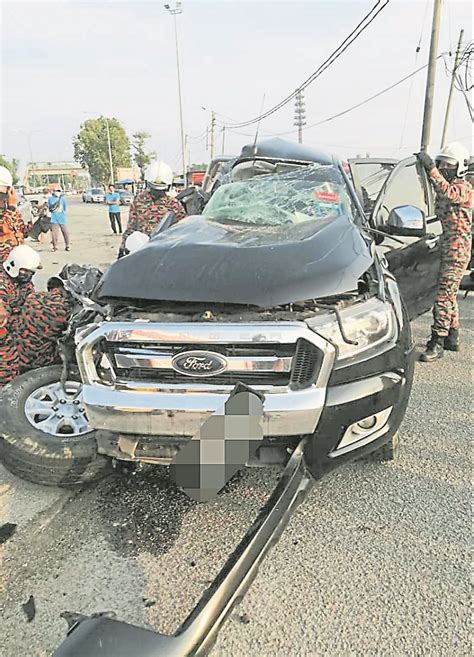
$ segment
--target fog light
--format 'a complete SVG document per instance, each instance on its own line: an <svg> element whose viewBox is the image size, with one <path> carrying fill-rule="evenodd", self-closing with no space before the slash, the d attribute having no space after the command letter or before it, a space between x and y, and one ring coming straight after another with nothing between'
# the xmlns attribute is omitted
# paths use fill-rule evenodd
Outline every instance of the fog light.
<svg viewBox="0 0 474 657"><path fill-rule="evenodd" d="M358 422L357 423L357 427L362 429L363 430L371 429L376 425L377 421L377 417L378 416L374 415L372 416L364 419Z"/></svg>
<svg viewBox="0 0 474 657"><path fill-rule="evenodd" d="M334 456L350 451L366 444L378 438L388 431L389 427L387 422L393 407L390 407L375 414L365 417L350 425L346 430L336 449L329 455Z"/></svg>

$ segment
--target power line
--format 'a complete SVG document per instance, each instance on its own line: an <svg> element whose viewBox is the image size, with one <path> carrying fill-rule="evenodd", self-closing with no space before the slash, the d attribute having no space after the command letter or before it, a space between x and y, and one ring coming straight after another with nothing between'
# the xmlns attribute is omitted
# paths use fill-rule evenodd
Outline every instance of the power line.
<svg viewBox="0 0 474 657"><path fill-rule="evenodd" d="M331 121L352 111L362 106L386 93L414 76L421 71L427 68L428 64L426 64L389 86L366 99L334 115L307 126L306 129L309 129ZM294 130L289 131L264 135L269 137L274 136L283 136L293 134L298 131ZM248 133L237 132L232 128L227 127L231 131L244 136L253 136L252 134ZM443 53L436 58L438 59L443 58Z"/></svg>
<svg viewBox="0 0 474 657"><path fill-rule="evenodd" d="M318 122L306 127L308 128L312 128L331 121L352 111L364 105L389 91L398 86L418 73L426 68L427 68L428 64L427 64L420 67L408 75L377 93L349 108ZM437 58L438 59L442 57L440 54Z"/></svg>
<svg viewBox="0 0 474 657"><path fill-rule="evenodd" d="M377 0L377 2L352 31L321 65L293 92L269 110L253 119L246 121L232 124L226 123L227 127L240 128L249 126L255 124L271 115L293 100L299 91L303 90L313 82L343 54L347 49L369 26L383 9L389 4L390 0L385 0L383 5L379 7L383 0Z"/></svg>
<svg viewBox="0 0 474 657"><path fill-rule="evenodd" d="M471 120L472 122L474 119L474 109L471 101L469 97L469 93L474 86L472 83L472 75L471 71L472 67L472 60L474 53L474 42L470 41L466 46L462 52L457 65L451 70L448 67L446 60L444 61L446 73L449 77L454 76L454 87L463 94Z"/></svg>
<svg viewBox="0 0 474 657"><path fill-rule="evenodd" d="M207 138L208 133L208 129L206 126L206 128L200 135L194 136L189 136L188 134L188 140L193 143L197 144L203 141Z"/></svg>
<svg viewBox="0 0 474 657"><path fill-rule="evenodd" d="M411 101L412 93L413 89L414 77L411 78L411 79L403 123L400 140L399 147L399 151L402 151L404 141L409 109ZM424 32L427 14L428 6L428 0L426 0L421 30L417 46L415 50L415 57L414 66L416 67L418 60L418 56L421 49L421 44Z"/></svg>

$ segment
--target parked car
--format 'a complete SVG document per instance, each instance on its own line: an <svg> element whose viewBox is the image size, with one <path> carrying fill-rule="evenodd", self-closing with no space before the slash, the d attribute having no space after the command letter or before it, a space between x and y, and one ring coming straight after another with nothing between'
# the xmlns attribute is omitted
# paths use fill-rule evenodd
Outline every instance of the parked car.
<svg viewBox="0 0 474 657"><path fill-rule="evenodd" d="M123 205L131 205L133 201L133 194L127 190L122 190L121 188L118 192L120 196L120 204Z"/></svg>
<svg viewBox="0 0 474 657"><path fill-rule="evenodd" d="M177 451L224 402L238 381L264 395L264 439L253 465L285 463L290 451L306 435L305 460L310 471L318 476L351 459L390 460L396 455L399 429L410 395L414 366L410 320L429 309L433 302L439 263L440 222L433 216L434 196L426 175L413 156L389 167L379 162L385 176L369 218L364 211L360 160L350 162L355 187L335 158L304 146L276 139L245 146L230 170L231 182L216 189L201 216L191 216L174 225L171 217L144 248L115 262L98 282L84 292L84 308L73 315L63 347L68 366L62 377L68 380L64 393L60 386L61 366L29 371L5 387L1 395L1 455L5 466L26 479L49 486L79 484L104 475L112 459L148 463L170 463Z"/></svg>
<svg viewBox="0 0 474 657"><path fill-rule="evenodd" d="M92 188L82 194L82 201L86 203L105 203L105 194L103 190L99 188Z"/></svg>

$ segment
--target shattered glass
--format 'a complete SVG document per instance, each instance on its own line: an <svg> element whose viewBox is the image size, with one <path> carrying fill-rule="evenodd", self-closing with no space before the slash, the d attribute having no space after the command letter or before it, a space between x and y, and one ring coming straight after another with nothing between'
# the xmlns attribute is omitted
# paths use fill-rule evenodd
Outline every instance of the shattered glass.
<svg viewBox="0 0 474 657"><path fill-rule="evenodd" d="M343 176L337 167L333 165L314 164L281 175L260 175L255 178L223 185L217 189L202 213L209 220L213 220L221 223L236 222L256 226L278 226L330 220L341 215L353 217L352 203Z"/></svg>

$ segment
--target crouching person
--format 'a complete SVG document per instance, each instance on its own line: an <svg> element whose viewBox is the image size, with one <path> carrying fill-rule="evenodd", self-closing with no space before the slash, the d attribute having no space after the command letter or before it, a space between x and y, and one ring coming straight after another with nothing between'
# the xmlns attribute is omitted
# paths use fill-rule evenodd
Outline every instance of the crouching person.
<svg viewBox="0 0 474 657"><path fill-rule="evenodd" d="M26 297L18 323L17 335L19 370L19 374L35 369L61 363L59 348L59 339L67 327L74 304L73 299L64 288L60 279L55 277L48 282L48 291L42 292L33 292Z"/></svg>
<svg viewBox="0 0 474 657"><path fill-rule="evenodd" d="M19 336L23 310L26 300L34 291L32 280L35 273L41 266L40 255L30 247L25 245L20 245L11 250L0 269L0 388L19 374L20 365L19 350Z"/></svg>
<svg viewBox="0 0 474 657"><path fill-rule="evenodd" d="M3 265L4 271L0 273L0 388L18 375L33 369L61 363L58 341L66 328L74 305L73 299L64 288L60 278L53 277L48 284L48 291L36 292L31 281L35 271L41 267L39 255L28 246L22 245L13 249Z"/></svg>

